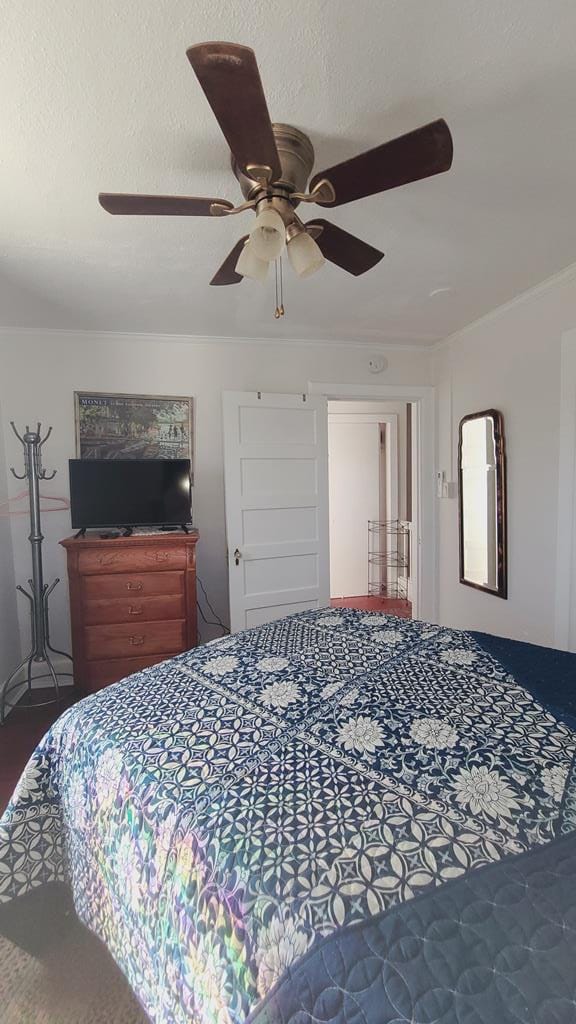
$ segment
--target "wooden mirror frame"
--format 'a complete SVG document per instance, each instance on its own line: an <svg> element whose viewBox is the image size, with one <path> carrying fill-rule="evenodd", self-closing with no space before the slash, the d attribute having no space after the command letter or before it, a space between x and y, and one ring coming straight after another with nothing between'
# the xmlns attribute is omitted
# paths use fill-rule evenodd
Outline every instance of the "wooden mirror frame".
<svg viewBox="0 0 576 1024"><path fill-rule="evenodd" d="M506 600L508 595L507 580L507 513L506 490L506 459L503 415L493 408L462 417L459 426L458 459L458 515L459 537L459 579L462 584ZM497 584L496 588L472 582L464 577L464 524L463 520L462 463L463 428L467 422L488 417L493 421L496 468L497 566Z"/></svg>

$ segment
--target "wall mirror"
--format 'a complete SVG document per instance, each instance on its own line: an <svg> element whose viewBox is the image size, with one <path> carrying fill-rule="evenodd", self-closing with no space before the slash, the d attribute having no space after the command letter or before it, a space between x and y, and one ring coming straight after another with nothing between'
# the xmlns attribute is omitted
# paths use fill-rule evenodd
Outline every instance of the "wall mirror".
<svg viewBox="0 0 576 1024"><path fill-rule="evenodd" d="M460 560L460 582L503 598L507 597L506 518L506 478L503 418L497 410L487 410L463 418L460 423L458 457Z"/></svg>

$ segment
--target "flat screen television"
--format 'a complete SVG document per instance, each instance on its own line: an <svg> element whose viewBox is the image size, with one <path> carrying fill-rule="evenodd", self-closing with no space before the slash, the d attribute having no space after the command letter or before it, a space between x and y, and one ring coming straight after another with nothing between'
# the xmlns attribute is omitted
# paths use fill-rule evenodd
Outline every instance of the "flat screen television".
<svg viewBox="0 0 576 1024"><path fill-rule="evenodd" d="M189 525L191 521L191 468L189 459L167 460L158 459L120 460L73 460L69 461L71 516L73 529L123 527L153 527Z"/></svg>

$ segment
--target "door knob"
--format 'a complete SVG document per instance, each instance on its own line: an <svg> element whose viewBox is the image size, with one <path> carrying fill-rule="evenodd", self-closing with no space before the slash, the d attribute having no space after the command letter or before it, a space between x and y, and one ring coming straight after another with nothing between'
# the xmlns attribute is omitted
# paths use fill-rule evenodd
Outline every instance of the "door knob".
<svg viewBox="0 0 576 1024"><path fill-rule="evenodd" d="M234 552L234 557L236 567L240 564L241 554L240 550L237 547Z"/></svg>

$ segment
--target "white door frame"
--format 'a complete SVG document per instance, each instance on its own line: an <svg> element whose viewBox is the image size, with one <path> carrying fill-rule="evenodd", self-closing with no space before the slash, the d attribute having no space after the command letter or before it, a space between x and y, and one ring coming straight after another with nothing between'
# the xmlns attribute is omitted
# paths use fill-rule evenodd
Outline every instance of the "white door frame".
<svg viewBox="0 0 576 1024"><path fill-rule="evenodd" d="M309 394L324 395L328 400L369 401L400 401L413 403L418 406L416 432L419 457L417 467L418 488L413 497L417 511L418 536L415 540L413 555L416 559L416 587L413 596L413 616L433 622L437 621L438 609L437 581L438 577L437 515L435 481L436 472L435 439L435 388L431 386L368 384L345 384L333 382L308 382Z"/></svg>
<svg viewBox="0 0 576 1024"><path fill-rule="evenodd" d="M563 333L561 340L560 423L558 513L556 579L555 634L555 646L561 649L576 651L576 583L574 576L576 565L576 329Z"/></svg>

